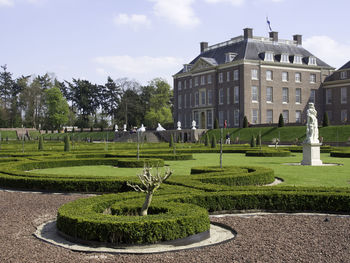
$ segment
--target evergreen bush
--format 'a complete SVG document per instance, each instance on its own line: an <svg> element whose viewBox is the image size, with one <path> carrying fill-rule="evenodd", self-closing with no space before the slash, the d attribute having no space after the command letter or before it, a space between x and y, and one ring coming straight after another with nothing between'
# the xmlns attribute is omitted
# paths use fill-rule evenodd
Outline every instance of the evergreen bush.
<svg viewBox="0 0 350 263"><path fill-rule="evenodd" d="M328 127L329 125L329 120L327 112L324 112L322 126L324 127Z"/></svg>
<svg viewBox="0 0 350 263"><path fill-rule="evenodd" d="M65 152L69 152L70 150L70 144L68 135L67 134L64 138L64 150Z"/></svg>
<svg viewBox="0 0 350 263"><path fill-rule="evenodd" d="M40 136L39 139L38 146L38 150L41 151L43 150L43 136Z"/></svg>
<svg viewBox="0 0 350 263"><path fill-rule="evenodd" d="M170 135L169 147L172 148L174 144L174 141L173 134Z"/></svg>
<svg viewBox="0 0 350 263"><path fill-rule="evenodd" d="M207 132L205 135L205 143L204 141L205 146L209 146L210 142L209 136Z"/></svg>
<svg viewBox="0 0 350 263"><path fill-rule="evenodd" d="M243 128L248 128L248 121L246 116L244 116L243 121Z"/></svg>
<svg viewBox="0 0 350 263"><path fill-rule="evenodd" d="M256 139L254 135L252 135L250 145L252 147L256 147Z"/></svg>
<svg viewBox="0 0 350 263"><path fill-rule="evenodd" d="M211 138L211 148L216 148L216 138L214 133Z"/></svg>
<svg viewBox="0 0 350 263"><path fill-rule="evenodd" d="M278 127L284 127L284 119L282 113L279 115Z"/></svg>
<svg viewBox="0 0 350 263"><path fill-rule="evenodd" d="M215 118L214 125L214 129L219 129L219 122L217 118Z"/></svg>

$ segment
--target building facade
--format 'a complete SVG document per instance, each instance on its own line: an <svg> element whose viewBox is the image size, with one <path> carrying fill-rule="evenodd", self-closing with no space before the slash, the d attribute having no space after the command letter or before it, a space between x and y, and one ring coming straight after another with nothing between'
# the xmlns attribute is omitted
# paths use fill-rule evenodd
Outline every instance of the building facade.
<svg viewBox="0 0 350 263"><path fill-rule="evenodd" d="M349 124L350 100L349 96L350 94L350 61L349 61L330 76L326 79L322 86L324 97L323 103L324 107L324 111L327 112L328 117L331 124Z"/></svg>
<svg viewBox="0 0 350 263"><path fill-rule="evenodd" d="M278 32L270 32L269 37L259 37L253 36L253 29L245 28L244 35L233 38L228 41L211 46L206 42L200 42L200 54L188 64L185 64L182 70L173 76L174 80L174 123L181 122L183 128L190 128L192 120L196 120L197 128L210 129L214 127L214 120L218 119L220 128L226 122L228 127L241 127L244 116L246 116L250 124L268 124L277 123L280 114L282 114L286 123L303 123L306 118L307 103L310 101L314 102L318 111L322 112L323 93L320 87L324 80L332 73L334 69L313 55L302 47L302 35L294 35L292 40L282 40L278 38Z"/></svg>

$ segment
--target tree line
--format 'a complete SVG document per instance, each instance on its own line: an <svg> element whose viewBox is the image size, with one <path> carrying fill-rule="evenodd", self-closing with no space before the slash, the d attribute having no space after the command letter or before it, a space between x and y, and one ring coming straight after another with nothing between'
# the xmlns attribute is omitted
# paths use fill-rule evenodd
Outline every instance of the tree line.
<svg viewBox="0 0 350 263"><path fill-rule="evenodd" d="M142 86L136 81L125 78L115 79L108 77L104 85L95 84L86 79L72 79L72 81L60 81L48 74L35 76L21 76L14 79L12 73L8 71L7 66L2 65L0 75L0 127L33 127L39 129L58 130L65 126L76 126L80 128L104 128L116 124L120 127L125 124L129 127L144 125L149 128L155 128L158 122L167 127L173 127L172 109L173 93L169 85L164 79L158 78L149 81L148 85Z"/></svg>

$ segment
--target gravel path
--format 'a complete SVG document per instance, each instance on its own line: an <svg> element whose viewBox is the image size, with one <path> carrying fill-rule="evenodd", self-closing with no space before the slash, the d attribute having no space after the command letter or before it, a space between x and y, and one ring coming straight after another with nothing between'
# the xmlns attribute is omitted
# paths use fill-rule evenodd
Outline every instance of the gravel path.
<svg viewBox="0 0 350 263"><path fill-rule="evenodd" d="M54 218L58 207L67 202L83 197L83 195L76 194L70 195L60 195L33 193L6 192L0 190L0 262L146 262L270 262L350 262L350 217L329 217L325 222L326 216L264 215L245 217L219 217L211 218L212 221L224 223L235 229L238 233L236 239L227 243L211 247L186 251L149 255L120 255L85 253L74 252L48 244L37 239L32 235L40 224Z"/></svg>

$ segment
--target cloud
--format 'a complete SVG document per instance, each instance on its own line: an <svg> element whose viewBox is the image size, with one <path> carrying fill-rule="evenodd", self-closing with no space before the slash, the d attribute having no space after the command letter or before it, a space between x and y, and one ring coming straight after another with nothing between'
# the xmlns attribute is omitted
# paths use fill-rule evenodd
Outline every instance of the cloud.
<svg viewBox="0 0 350 263"><path fill-rule="evenodd" d="M219 3L227 3L231 4L235 6L239 6L243 5L246 0L204 0L208 3L216 4Z"/></svg>
<svg viewBox="0 0 350 263"><path fill-rule="evenodd" d="M0 7L3 6L13 6L14 4L14 0L0 0Z"/></svg>
<svg viewBox="0 0 350 263"><path fill-rule="evenodd" d="M193 10L192 5L196 0L176 0L178 1L170 0L148 0L155 3L153 9L156 16L166 19L177 26L185 28L193 28L200 24L200 19L196 15Z"/></svg>
<svg viewBox="0 0 350 263"><path fill-rule="evenodd" d="M151 21L145 15L135 14L130 15L121 13L121 14L116 15L113 20L116 25L119 26L128 26L132 28L132 29L136 31L141 28L144 27L149 28L151 25Z"/></svg>
<svg viewBox="0 0 350 263"><path fill-rule="evenodd" d="M126 77L140 81L143 84L145 84L152 79L156 77L161 77L167 79L170 84L172 83L172 75L179 71L185 60L173 57L153 57L147 56L133 57L126 55L124 56L104 56L93 58L94 62L98 65L96 68L97 73L104 76L108 76L109 75L117 78L122 77Z"/></svg>
<svg viewBox="0 0 350 263"><path fill-rule="evenodd" d="M345 44L339 43L335 40L327 36L313 36L304 40L303 42L303 46L312 53L319 58L328 64L334 67L338 68L345 64L348 60L344 54L350 54L350 44Z"/></svg>

